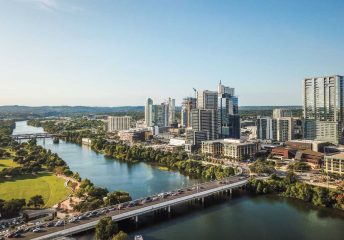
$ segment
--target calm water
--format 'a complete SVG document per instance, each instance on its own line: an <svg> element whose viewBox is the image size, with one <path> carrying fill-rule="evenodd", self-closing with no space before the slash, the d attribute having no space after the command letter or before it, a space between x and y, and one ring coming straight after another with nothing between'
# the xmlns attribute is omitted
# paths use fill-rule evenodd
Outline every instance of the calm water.
<svg viewBox="0 0 344 240"><path fill-rule="evenodd" d="M130 235L142 234L145 240L185 240L239 239L248 240L253 239L257 240L294 239L322 239L327 240L344 239L344 213L339 211L317 208L299 201L267 196L254 197L242 196L214 205L196 210L191 210L186 207L182 207L175 212L176 217L166 220L153 220L151 225L147 227L141 227ZM69 165L73 171L79 172L81 176L89 178L97 185L105 187L111 190L120 189L130 192L134 198L144 196L150 193L173 189L184 185L191 184L195 181L177 173L162 171L145 164L130 165L113 160L106 159L102 155L94 153L87 147L66 143L62 141L58 144L54 145L51 140L47 140L44 146L59 154ZM24 122L18 122L15 133L42 132L43 129L30 127ZM77 238L82 239L93 239L93 234L89 233Z"/></svg>

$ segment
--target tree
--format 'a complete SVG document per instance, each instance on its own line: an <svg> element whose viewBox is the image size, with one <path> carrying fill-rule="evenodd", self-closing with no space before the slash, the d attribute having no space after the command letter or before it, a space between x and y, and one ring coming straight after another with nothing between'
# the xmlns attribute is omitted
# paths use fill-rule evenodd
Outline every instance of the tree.
<svg viewBox="0 0 344 240"><path fill-rule="evenodd" d="M105 217L101 219L100 219L96 227L96 239L99 240L110 240L114 234L116 234L118 231L118 227L116 223L112 221L111 217Z"/></svg>
<svg viewBox="0 0 344 240"><path fill-rule="evenodd" d="M128 236L125 232L121 231L119 233L114 236L113 236L112 240L128 240Z"/></svg>
<svg viewBox="0 0 344 240"><path fill-rule="evenodd" d="M290 171L288 171L286 175L285 180L287 184L292 184L296 182L297 182L297 177L294 172Z"/></svg>
<svg viewBox="0 0 344 240"><path fill-rule="evenodd" d="M32 197L31 197L27 205L30 207L30 206L34 206L36 208L44 205L44 201L42 196L40 195L36 195Z"/></svg>

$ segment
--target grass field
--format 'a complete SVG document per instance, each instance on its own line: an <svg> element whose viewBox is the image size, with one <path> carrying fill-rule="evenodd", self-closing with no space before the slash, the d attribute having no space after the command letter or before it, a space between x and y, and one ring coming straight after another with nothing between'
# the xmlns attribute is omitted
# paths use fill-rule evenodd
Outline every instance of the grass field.
<svg viewBox="0 0 344 240"><path fill-rule="evenodd" d="M8 158L2 159L0 157L0 173L3 169L7 168L11 168L19 166L17 163L13 162L13 160Z"/></svg>
<svg viewBox="0 0 344 240"><path fill-rule="evenodd" d="M15 198L25 198L27 202L32 196L37 195L42 195L45 203L45 207L50 207L63 200L67 197L70 192L70 189L65 188L63 179L57 177L53 174L49 173L42 173L35 176L28 176L18 177L14 179L10 180L6 180L5 182L0 181L0 199L9 200Z"/></svg>

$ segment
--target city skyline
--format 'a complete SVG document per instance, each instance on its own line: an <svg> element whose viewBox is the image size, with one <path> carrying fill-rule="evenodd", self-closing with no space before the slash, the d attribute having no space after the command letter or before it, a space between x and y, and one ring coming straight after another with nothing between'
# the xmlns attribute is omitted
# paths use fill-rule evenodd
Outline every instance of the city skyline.
<svg viewBox="0 0 344 240"><path fill-rule="evenodd" d="M220 80L227 86L236 88L241 106L266 105L302 105L302 83L305 78L312 76L344 75L344 64L342 58L344 51L343 21L338 17L344 8L344 3L340 1L323 2L289 1L284 3L267 1L263 4L254 2L219 1L215 4L209 1L181 1L167 2L145 1L104 1L104 4L96 4L92 1L38 0L15 0L0 2L1 29L2 43L0 47L0 80L3 85L0 92L0 105L16 105L37 106L56 105L109 106L142 106L148 96L160 102L172 95L176 100L176 105L180 106L183 98L187 96L193 96L193 88L200 90L212 90Z"/></svg>

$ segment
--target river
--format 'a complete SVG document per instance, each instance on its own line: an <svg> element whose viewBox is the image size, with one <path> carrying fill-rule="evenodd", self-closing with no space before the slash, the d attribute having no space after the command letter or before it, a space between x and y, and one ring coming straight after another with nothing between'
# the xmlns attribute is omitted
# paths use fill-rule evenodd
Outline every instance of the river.
<svg viewBox="0 0 344 240"><path fill-rule="evenodd" d="M313 240L318 239L335 240L344 239L344 212L331 209L317 208L301 201L281 198L274 196L265 196L253 197L245 195L208 206L204 208L191 210L185 207L176 210L175 217L165 220L155 220L150 226L140 227L129 235L142 234L145 240L181 240L188 239L207 240L218 239L269 240L308 239ZM128 192L135 198L158 192L165 191L192 184L196 181L175 172L163 171L144 163L134 164L129 164L106 158L102 155L94 152L88 147L62 141L58 144L53 144L49 138L44 145L42 140L38 140L40 144L56 153L67 162L72 171L79 172L82 178L88 178L98 186L106 187L110 190L120 189ZM33 133L44 132L43 129L29 126L24 122L17 122L14 133ZM93 233L87 233L77 239L93 239Z"/></svg>

